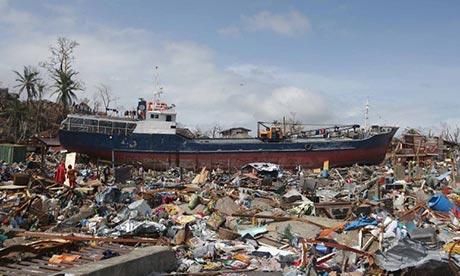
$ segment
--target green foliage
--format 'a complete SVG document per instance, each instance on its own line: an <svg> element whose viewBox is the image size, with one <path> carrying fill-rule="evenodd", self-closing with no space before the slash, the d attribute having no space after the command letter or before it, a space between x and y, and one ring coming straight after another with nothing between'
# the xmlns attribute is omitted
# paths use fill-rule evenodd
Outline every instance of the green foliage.
<svg viewBox="0 0 460 276"><path fill-rule="evenodd" d="M55 89L53 94L57 95L57 102L61 104L66 112L72 104L77 98L75 92L78 90L82 90L81 85L75 81L75 75L78 73L72 70L68 71L60 71L57 68L52 76L54 82L53 86Z"/></svg>
<svg viewBox="0 0 460 276"><path fill-rule="evenodd" d="M24 89L27 93L27 101L33 100L33 99L37 98L38 94L37 87L38 83L42 80L39 77L39 73L37 70L30 66L24 66L22 74L17 71L13 71L17 76L16 82L19 84L15 86L15 87L19 88L19 92L20 94L24 92Z"/></svg>
<svg viewBox="0 0 460 276"><path fill-rule="evenodd" d="M78 72L74 68L73 64L74 58L74 50L79 44L75 41L62 37L58 38L56 46L50 47L51 55L48 62L43 63L43 67L47 69L53 82L51 87L54 88L53 95L56 95L56 101L63 106L65 112L67 112L77 98L76 92L83 90L83 83L77 78Z"/></svg>
<svg viewBox="0 0 460 276"><path fill-rule="evenodd" d="M83 84L78 78L78 72L74 67L74 49L79 45L76 41L61 37L59 37L55 46L50 47L51 55L47 61L39 64L48 72L47 78L51 81L49 86L45 84L38 70L31 66L24 66L22 71L13 71L16 76L16 81L19 94L27 92L27 102L22 102L13 96L9 96L0 103L0 121L3 125L0 126L0 138L17 141L21 140L31 135L40 133L41 130L49 130L52 132L58 129L59 123L77 99L77 91L83 90ZM56 101L59 105L51 103L43 99L48 89L56 96Z"/></svg>

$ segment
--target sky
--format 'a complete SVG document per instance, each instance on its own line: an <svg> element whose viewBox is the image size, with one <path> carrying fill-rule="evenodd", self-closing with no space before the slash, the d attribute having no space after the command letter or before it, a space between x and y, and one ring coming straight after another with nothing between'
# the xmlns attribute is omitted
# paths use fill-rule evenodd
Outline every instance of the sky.
<svg viewBox="0 0 460 276"><path fill-rule="evenodd" d="M218 1L184 0L180 1L100 0L50 1L0 0L0 86L16 89L14 70L21 70L24 65L36 66L50 56L49 48L61 36L77 41L79 45L75 52L75 66L86 89L78 93L79 99L93 99L99 84L106 84L117 98L114 108L127 109L135 107L139 97L151 99L159 87L163 87L163 98L176 106L179 122L187 126L205 128L218 124L224 127L242 126L254 129L257 121L280 120L284 115L308 123L364 123L365 102L369 99L369 123L437 129L443 123L460 126L459 104L460 78L460 1L427 1L347 1L317 0L301 1L247 0ZM48 98L55 100L50 87Z"/></svg>

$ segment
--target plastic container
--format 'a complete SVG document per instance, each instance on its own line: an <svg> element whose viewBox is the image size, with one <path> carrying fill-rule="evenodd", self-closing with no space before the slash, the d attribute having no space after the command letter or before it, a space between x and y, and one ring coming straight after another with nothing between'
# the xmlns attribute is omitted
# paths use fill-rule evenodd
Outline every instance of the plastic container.
<svg viewBox="0 0 460 276"><path fill-rule="evenodd" d="M319 253L324 255L330 253L331 251L331 249L321 244L317 244L319 245L316 245L316 251Z"/></svg>
<svg viewBox="0 0 460 276"><path fill-rule="evenodd" d="M445 196L441 194L436 194L431 197L428 202L428 206L432 209L436 211L445 212L449 212L454 206L454 204Z"/></svg>

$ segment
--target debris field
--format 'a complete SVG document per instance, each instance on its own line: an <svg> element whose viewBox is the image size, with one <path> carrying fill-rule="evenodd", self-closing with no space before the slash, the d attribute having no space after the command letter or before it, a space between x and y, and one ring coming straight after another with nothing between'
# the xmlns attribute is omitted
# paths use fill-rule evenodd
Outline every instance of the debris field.
<svg viewBox="0 0 460 276"><path fill-rule="evenodd" d="M420 273L458 275L460 248L459 229L460 205L460 188L458 184L456 151L452 151L450 157L407 160L393 154L380 166L356 166L345 168L330 168L326 160L322 168L286 170L276 164L266 163L250 163L234 171L199 169L195 172L174 168L164 171L145 170L140 166L116 166L92 163L78 155L74 162L76 187L55 180L57 168L66 158L66 153L30 154L23 163L0 163L1 232L0 273L7 275L46 275L66 272L74 268L115 258L120 258L142 248L160 246L171 253L163 266L152 264L143 269L151 274L193 274L200 275L270 273L277 275L363 275L409 273L413 275Z"/></svg>

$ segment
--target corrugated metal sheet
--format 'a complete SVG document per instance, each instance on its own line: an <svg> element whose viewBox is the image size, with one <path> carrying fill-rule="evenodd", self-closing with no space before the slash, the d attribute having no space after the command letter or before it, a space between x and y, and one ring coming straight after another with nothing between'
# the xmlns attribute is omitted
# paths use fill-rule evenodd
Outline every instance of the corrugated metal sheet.
<svg viewBox="0 0 460 276"><path fill-rule="evenodd" d="M0 160L6 161L8 163L15 163L24 162L26 158L27 151L27 147L22 145L8 144L0 144Z"/></svg>

